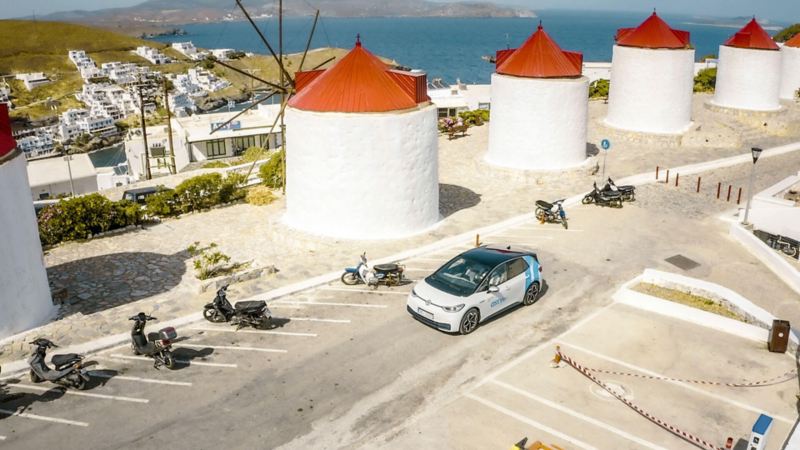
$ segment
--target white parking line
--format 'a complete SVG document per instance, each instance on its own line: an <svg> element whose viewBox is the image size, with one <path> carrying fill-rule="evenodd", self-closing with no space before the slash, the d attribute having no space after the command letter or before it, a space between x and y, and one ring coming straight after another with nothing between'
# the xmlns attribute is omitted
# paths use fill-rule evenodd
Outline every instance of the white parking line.
<svg viewBox="0 0 800 450"><path fill-rule="evenodd" d="M501 413L513 418L521 422L568 442L578 447L588 450L596 450L596 448L584 442L560 432L541 423L521 415L490 401L472 394L466 394L466 397L478 402Z"/></svg>
<svg viewBox="0 0 800 450"><path fill-rule="evenodd" d="M5 436L1 436L0 434L0 441L2 441L6 440L6 437Z"/></svg>
<svg viewBox="0 0 800 450"><path fill-rule="evenodd" d="M120 375L115 375L102 373L91 370L90 375L94 377L106 378L116 380L133 381L151 384L160 384L174 386L192 387L192 382L182 382L163 380Z"/></svg>
<svg viewBox="0 0 800 450"><path fill-rule="evenodd" d="M245 333L250 334L256 334L279 335L285 336L308 337L317 337L318 335L313 333L291 332L264 330L258 330L244 329L238 330L231 328L202 327L191 327L190 330L202 331L217 332ZM180 345L184 345L181 341Z"/></svg>
<svg viewBox="0 0 800 450"><path fill-rule="evenodd" d="M127 344L123 344L106 349L98 353L101 354L107 353L118 350L125 348L129 348L131 347L131 343L125 343Z"/></svg>
<svg viewBox="0 0 800 450"><path fill-rule="evenodd" d="M69 425L85 427L89 427L89 424L85 422L74 421L70 420L44 416L28 413L17 411L13 411L4 409L0 409L0 414L10 416L15 416L28 419L44 421Z"/></svg>
<svg viewBox="0 0 800 450"><path fill-rule="evenodd" d="M582 352L618 365L652 376L667 378L667 376L602 354L593 351L580 346L564 342L561 342L561 344ZM761 414L765 412L763 409L754 407L702 389L681 382L668 380L667 382L697 393L713 398L752 412ZM787 424L794 425L795 421L769 412L770 416Z"/></svg>
<svg viewBox="0 0 800 450"><path fill-rule="evenodd" d="M667 449L633 435L600 421L563 406L557 403L538 396L529 392L498 380L493 380L492 383L498 386L543 404L571 416L589 423L598 427L606 430L623 438L639 444L639 446L657 450L665 450Z"/></svg>
<svg viewBox="0 0 800 450"><path fill-rule="evenodd" d="M238 368L237 364L214 363L202 362L198 362L187 360L182 360L177 359L174 361L181 364L213 367ZM137 360L142 361L153 362L153 359L147 357L139 356L134 356L115 354L111 354L110 357L113 358L132 360Z"/></svg>
<svg viewBox="0 0 800 450"><path fill-rule="evenodd" d="M287 353L288 351L284 349L261 348L259 347L233 346L217 346L213 345L193 344L180 343L180 346L184 347L195 348L207 348L225 350L248 351L254 351L268 353Z"/></svg>
<svg viewBox="0 0 800 450"><path fill-rule="evenodd" d="M303 317L305 318L295 317L290 317L289 320L292 321L307 321L312 322L331 323L335 323L348 324L352 321L348 319L331 319L315 318L311 318Z"/></svg>
<svg viewBox="0 0 800 450"><path fill-rule="evenodd" d="M527 231L557 232L583 232L586 230L580 229L564 229L563 227L559 227L543 228L543 225L537 223L533 224L527 224L519 225L513 228L514 229L524 228Z"/></svg>
<svg viewBox="0 0 800 450"><path fill-rule="evenodd" d="M325 306L348 307L377 308L383 309L389 307L386 305L362 304L339 303L321 302L316 302L284 301L279 300L270 305L270 307L286 307L309 306Z"/></svg>
<svg viewBox="0 0 800 450"><path fill-rule="evenodd" d="M66 395L70 395L87 397L110 400L123 401L137 403L148 403L149 399L127 397L93 393L70 390L63 390L62 392ZM58 388L57 386L49 387L36 386L21 384L11 384L7 387L39 391L49 391L54 388Z"/></svg>
<svg viewBox="0 0 800 450"><path fill-rule="evenodd" d="M360 289L342 288L336 287L321 287L320 290L342 292L353 292L357 293L378 294L404 295L408 295L409 291L391 291L376 289L374 290Z"/></svg>
<svg viewBox="0 0 800 450"><path fill-rule="evenodd" d="M521 235L505 235L500 234L496 235L491 235L486 238L494 238L506 240L509 240L513 242L520 242L528 240L552 240L555 238L551 236L533 236L529 235L525 236Z"/></svg>

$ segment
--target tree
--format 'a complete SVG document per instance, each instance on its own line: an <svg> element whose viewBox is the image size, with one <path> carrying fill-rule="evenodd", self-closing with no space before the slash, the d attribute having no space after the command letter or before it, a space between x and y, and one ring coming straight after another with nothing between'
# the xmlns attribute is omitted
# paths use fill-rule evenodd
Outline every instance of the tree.
<svg viewBox="0 0 800 450"><path fill-rule="evenodd" d="M800 23L798 23L785 28L776 34L773 38L778 42L785 42L793 38L795 35L800 34Z"/></svg>
<svg viewBox="0 0 800 450"><path fill-rule="evenodd" d="M610 86L610 81L606 79L598 79L591 83L589 87L589 98L591 99L608 98Z"/></svg>
<svg viewBox="0 0 800 450"><path fill-rule="evenodd" d="M699 71L697 75L694 79L694 92L699 93L714 92L716 83L717 73L717 68L708 68Z"/></svg>

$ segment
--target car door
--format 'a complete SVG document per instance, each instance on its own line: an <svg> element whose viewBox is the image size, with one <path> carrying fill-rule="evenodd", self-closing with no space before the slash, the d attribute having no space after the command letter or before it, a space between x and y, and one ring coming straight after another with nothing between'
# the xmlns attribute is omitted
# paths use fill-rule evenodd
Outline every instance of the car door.
<svg viewBox="0 0 800 450"><path fill-rule="evenodd" d="M508 286L506 282L508 278L507 275L508 267L506 263L502 263L493 269L488 276L479 290L479 295L482 297L479 303L479 307L482 320L503 309L507 304L508 298L507 296ZM489 286L495 286L498 288L496 292L489 292Z"/></svg>
<svg viewBox="0 0 800 450"><path fill-rule="evenodd" d="M508 297L507 305L514 304L522 302L528 285L526 278L526 272L529 268L529 264L522 258L518 258L508 262L507 279L505 285L507 285L506 294Z"/></svg>

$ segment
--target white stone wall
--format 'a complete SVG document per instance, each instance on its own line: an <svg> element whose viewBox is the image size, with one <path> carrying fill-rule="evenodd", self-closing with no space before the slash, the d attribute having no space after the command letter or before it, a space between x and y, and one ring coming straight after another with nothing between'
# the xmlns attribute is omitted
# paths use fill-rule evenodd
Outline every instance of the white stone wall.
<svg viewBox="0 0 800 450"><path fill-rule="evenodd" d="M435 106L429 105L414 110L403 112L358 114L309 112L291 108L287 109L287 195L286 224L314 234L351 239L384 239L399 238L420 232L434 225L439 219L438 146L437 113Z"/></svg>
<svg viewBox="0 0 800 450"><path fill-rule="evenodd" d="M46 321L54 312L44 265L37 224L28 183L25 157L20 153L11 152L12 159L0 160L0 285L3 291L0 300L0 339L34 327Z"/></svg>
<svg viewBox="0 0 800 450"><path fill-rule="evenodd" d="M781 64L781 80L779 94L779 98L787 100L795 100L797 90L800 89L800 48L783 46L780 52L782 61Z"/></svg>
<svg viewBox="0 0 800 450"><path fill-rule="evenodd" d="M688 130L691 122L695 51L691 49L684 50L635 48L614 45L613 50L612 70L608 112L605 122L609 126L625 130L647 133L680 134Z"/></svg>
<svg viewBox="0 0 800 450"><path fill-rule="evenodd" d="M557 170L579 165L586 159L588 104L588 91L589 81L587 77L550 79L523 78L499 74L492 74L492 105L490 127L489 148L485 158L490 164L524 170Z"/></svg>
<svg viewBox="0 0 800 450"><path fill-rule="evenodd" d="M781 55L780 51L736 48L722 45L720 49L718 70L715 93L712 103L718 106L739 109L759 111L774 111L780 109L779 97L781 66Z"/></svg>

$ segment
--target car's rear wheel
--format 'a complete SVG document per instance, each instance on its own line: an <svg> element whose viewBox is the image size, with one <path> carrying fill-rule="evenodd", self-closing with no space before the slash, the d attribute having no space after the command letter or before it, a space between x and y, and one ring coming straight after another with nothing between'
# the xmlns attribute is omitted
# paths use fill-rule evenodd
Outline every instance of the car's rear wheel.
<svg viewBox="0 0 800 450"><path fill-rule="evenodd" d="M538 298L540 290L540 286L538 282L533 282L530 286L526 292L523 300L523 304L527 306L534 304Z"/></svg>
<svg viewBox="0 0 800 450"><path fill-rule="evenodd" d="M465 313L462 317L460 324L459 330L460 334L465 335L469 334L475 330L478 326L480 318L480 314L477 308L472 308Z"/></svg>

